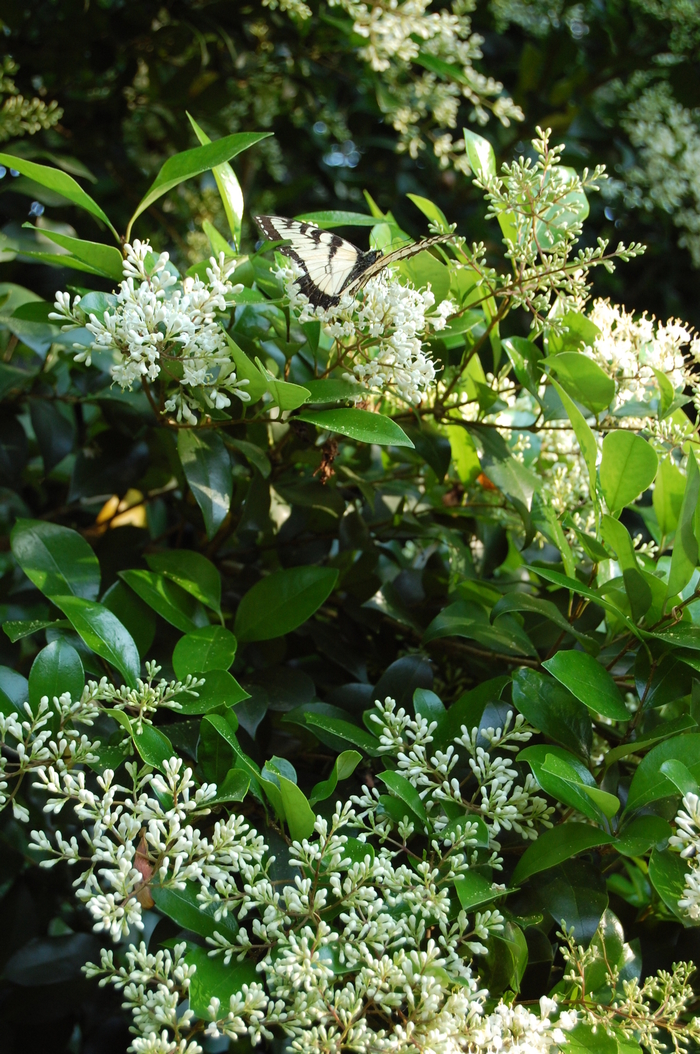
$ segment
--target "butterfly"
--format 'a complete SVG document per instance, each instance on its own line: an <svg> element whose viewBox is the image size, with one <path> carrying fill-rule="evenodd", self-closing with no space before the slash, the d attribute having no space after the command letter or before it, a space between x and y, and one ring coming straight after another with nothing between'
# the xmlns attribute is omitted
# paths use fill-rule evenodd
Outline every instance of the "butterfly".
<svg viewBox="0 0 700 1054"><path fill-rule="evenodd" d="M452 235L446 234L434 236L385 254L378 250L363 251L338 235L321 229L310 223L277 216L259 216L254 219L262 232L269 240L288 242L278 247L280 251L298 264L304 273L295 281L299 290L314 307L328 308L337 304L344 293L354 294L372 277L391 264L414 255L431 246L450 239Z"/></svg>

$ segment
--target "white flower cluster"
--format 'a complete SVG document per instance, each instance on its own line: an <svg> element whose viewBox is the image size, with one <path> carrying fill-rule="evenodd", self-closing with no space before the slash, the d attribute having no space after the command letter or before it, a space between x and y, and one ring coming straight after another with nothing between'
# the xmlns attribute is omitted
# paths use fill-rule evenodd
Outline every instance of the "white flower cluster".
<svg viewBox="0 0 700 1054"><path fill-rule="evenodd" d="M531 738L533 731L521 716L508 711L503 726L468 730L463 724L460 735L443 751L438 750L431 756L430 748L438 722L429 722L419 714L414 717L403 708L396 709L396 702L388 697L383 703L375 702L376 712L371 715L383 753L391 753L397 760L397 771L415 787L424 806L427 817L425 829L419 833L440 839L452 826L449 818L455 806L464 811L463 819L480 816L487 823L492 866L499 867L500 862L495 854L501 847L497 837L502 830L513 831L525 839L536 839L538 827L551 827L550 817L554 811L536 791L540 789L530 773L520 785L518 771L508 757L497 756L496 751L512 752ZM361 796L350 799L362 810L359 815L367 830L385 840L396 826L391 817L378 811L379 789L365 787ZM399 826L399 833L404 840L414 832L415 822L405 820ZM461 762L455 747L462 745L469 757L467 763ZM487 750L480 742L488 743Z"/></svg>
<svg viewBox="0 0 700 1054"><path fill-rule="evenodd" d="M167 888L182 889L189 879L208 884L228 881L232 870L238 872L242 863L260 862L265 846L241 816L233 815L224 822L216 822L210 839L203 836L191 823L209 814L209 802L216 797L216 785L195 786L191 768L183 768L182 760L175 757L164 763L164 775L130 762L126 766L132 782L130 787L114 782L114 772L108 769L97 778L98 790L91 790L82 771L75 774L50 767L39 772L40 784L49 796L44 810L56 814L72 802L77 818L85 824L81 833L89 851L88 868L75 880L76 894L92 914L96 931L107 930L115 941L127 934L132 927L143 928L142 907L153 903L147 891L151 878ZM49 868L62 859L73 865L83 860L77 838L64 839L58 831L55 847L45 831L32 831L33 848L50 854L41 864Z"/></svg>
<svg viewBox="0 0 700 1054"><path fill-rule="evenodd" d="M456 311L456 305L451 300L444 300L435 308L435 297L430 288L418 290L384 270L367 282L360 297L348 294L342 296L338 305L326 309L314 308L296 286L299 269L291 260L276 272L283 279L291 306L300 310L300 321L319 319L329 335L335 339L339 354L338 364L351 367L353 377L365 387L394 394L404 401L414 404L420 403L425 390L436 378L434 361L424 352L421 337L445 328L448 317Z"/></svg>
<svg viewBox="0 0 700 1054"><path fill-rule="evenodd" d="M27 774L40 778L49 767L62 776L80 764L88 764L97 760L95 752L100 746L99 740L92 740L75 728L74 724L92 725L100 711L85 694L77 703L72 700L69 692L51 700L46 696L42 697L34 714L28 702L24 704L24 713L0 715L0 811L11 803L15 818L27 822L30 814L17 797Z"/></svg>
<svg viewBox="0 0 700 1054"><path fill-rule="evenodd" d="M501 83L479 72L474 65L482 56L483 38L472 32L468 13L475 7L474 0L454 0L451 10L428 11L432 0L379 0L370 4L357 0L332 0L332 6L341 6L353 20L353 31L367 43L359 49L359 55L385 81L380 100L381 108L400 136L399 149L416 158L430 138L442 168L451 164L465 173L470 172L462 140L453 143L450 130L458 126L461 99L471 104L470 120L486 124L490 111L507 127L511 120L523 120L523 112L504 92ZM414 60L424 55L425 72L417 76ZM458 67L459 75L449 76L449 66ZM431 69L431 59L439 67L440 75Z"/></svg>
<svg viewBox="0 0 700 1054"><path fill-rule="evenodd" d="M245 390L246 380L238 380L223 331L217 321L217 315L227 309L226 297L235 295L243 286L233 286L227 278L235 265L220 254L219 259L211 258L206 281L191 275L181 279L170 263L168 253L153 254L148 243L137 240L124 246L124 278L111 305L100 316L83 310L80 297L57 291L54 311L48 317L63 323L63 330L84 326L93 337L90 348L75 343L76 360L90 363L93 351L106 350L113 354L112 377L123 388L131 388L135 382L153 382L160 378L177 384L175 391L168 391L163 408L188 423L196 423L195 411L207 407L221 410L228 406L232 394L245 401L251 397Z"/></svg>
<svg viewBox="0 0 700 1054"><path fill-rule="evenodd" d="M275 863L261 837L239 815L217 824L209 841L190 825L204 814L216 788L201 788L190 797L192 774L174 757L166 766L166 778L132 768L133 790L114 787L110 773L99 780L103 799L74 784L46 807L59 808L71 797L80 818L93 820L93 831L84 833L94 858L85 886L95 887L97 863L115 893L87 900L101 926L106 899L126 893L125 876L131 875L131 899L122 901L124 923L113 914L113 937L141 920L137 892L150 882L181 889L189 879L199 884L200 907L229 922L207 940L214 955L256 962L260 980L244 984L225 1006L212 992L207 1036L235 1040L247 1034L253 1045L282 1031L297 1054L323 1054L349 1048L363 1054L412 1052L425 1048L441 1054L505 1051L546 1054L576 1019L570 1014L551 1021L558 1007L545 999L537 1016L524 1008L497 1006L491 1015L483 1013L486 996L472 972L470 957L486 950L481 941L503 929L504 917L495 909L475 912L471 925L465 910L451 911L450 887L469 867L464 850L476 843L471 822L434 841L426 858L401 863L406 847L373 849L351 804L337 804L331 822L317 816L312 837L292 843L285 866L287 882L274 881L269 871ZM88 973L123 988L139 1039L130 1048L138 1054L198 1053L182 1034L186 1016L177 1013L193 974L182 961L184 947L150 956L143 945L127 954L127 967L116 968L111 954L104 951L100 965L87 967ZM78 851L64 842L58 851L69 861ZM237 929L230 916L250 924ZM346 833L360 827L359 839Z"/></svg>
<svg viewBox="0 0 700 1054"><path fill-rule="evenodd" d="M694 922L700 922L700 797L692 792L687 792L682 799L682 807L675 818L676 832L669 840L670 846L680 851L680 856L690 863L690 869L686 875L684 893L677 904Z"/></svg>
<svg viewBox="0 0 700 1054"><path fill-rule="evenodd" d="M636 165L623 174L627 185L625 196L628 205L651 209L657 207L670 214L682 233L678 243L688 249L695 267L700 267L700 111L687 109L676 100L668 82L661 82L645 88L631 103L620 121L638 152Z"/></svg>
<svg viewBox="0 0 700 1054"><path fill-rule="evenodd" d="M658 395L658 383L654 370L665 374L676 393L682 392L686 385L693 382L693 377L685 363L683 350L686 346L696 361L700 358L700 339L693 334L690 328L679 320L672 319L664 324L645 314L637 318L621 306L600 299L595 301L587 316L600 330L593 344L582 349L616 382L616 397L611 410L617 410L630 401L643 403Z"/></svg>

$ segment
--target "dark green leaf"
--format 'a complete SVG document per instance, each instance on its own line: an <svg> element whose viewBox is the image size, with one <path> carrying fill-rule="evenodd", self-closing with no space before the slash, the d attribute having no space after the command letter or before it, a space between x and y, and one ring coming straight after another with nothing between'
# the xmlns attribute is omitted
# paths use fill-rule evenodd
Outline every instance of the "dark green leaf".
<svg viewBox="0 0 700 1054"><path fill-rule="evenodd" d="M231 996L240 992L244 984L249 985L261 979L252 960L247 959L240 963L232 962L226 966L221 956L214 958L210 957L205 948L193 947L188 950L186 957L187 963L196 967L188 993L190 1007L196 1016L207 1022L211 1019L207 1009L213 997L220 999L222 1015L227 1016Z"/></svg>
<svg viewBox="0 0 700 1054"><path fill-rule="evenodd" d="M17 562L33 583L47 596L70 594L93 601L98 596L100 581L100 572L98 560L89 545L76 531L50 522L18 519L11 535L12 550Z"/></svg>
<svg viewBox="0 0 700 1054"><path fill-rule="evenodd" d="M529 722L554 741L585 757L589 756L592 742L591 721L586 707L555 681L531 669L519 669L513 677L513 703Z"/></svg>
<svg viewBox="0 0 700 1054"><path fill-rule="evenodd" d="M172 919L182 928L198 934L203 937L214 937L216 931L232 941L239 929L231 912L219 921L214 918L216 907L212 905L203 906L197 899L197 894L201 888L198 883L189 881L183 889L170 888L151 883L149 890L158 910Z"/></svg>
<svg viewBox="0 0 700 1054"><path fill-rule="evenodd" d="M214 430L181 429L178 434L178 453L188 483L203 515L208 539L212 538L229 513L233 480L230 457L221 436Z"/></svg>
<svg viewBox="0 0 700 1054"><path fill-rule="evenodd" d="M612 720L625 721L630 720L630 714L625 706L619 691L611 675L595 658L583 652L571 650L560 650L551 659L544 661L543 666L579 700L585 704L591 711Z"/></svg>
<svg viewBox="0 0 700 1054"><path fill-rule="evenodd" d="M123 582L119 581L114 583L104 595L102 601L105 607L112 611L129 632L136 643L141 659L145 658L153 642L156 628L156 617L154 611L132 590Z"/></svg>
<svg viewBox="0 0 700 1054"><path fill-rule="evenodd" d="M124 582L147 604L169 623L184 633L188 633L208 624L206 614L194 597L164 575L139 569L132 569L118 573Z"/></svg>
<svg viewBox="0 0 700 1054"><path fill-rule="evenodd" d="M135 642L127 630L113 613L104 605L76 596L52 596L52 600L67 617L76 631L92 651L104 659L122 674L129 687L136 687L136 681L140 673L140 658Z"/></svg>
<svg viewBox="0 0 700 1054"><path fill-rule="evenodd" d="M662 763L669 760L678 761L685 765L694 780L700 780L700 733L686 733L682 735L658 744L644 757L636 770L630 786L626 808L626 812L641 808L646 805L662 798L679 794L676 786L661 770Z"/></svg>
<svg viewBox="0 0 700 1054"><path fill-rule="evenodd" d="M237 610L235 622L235 634L240 641L270 640L290 632L305 622L326 600L335 586L338 576L337 569L307 566L287 569L275 572L257 583L244 595Z"/></svg>
<svg viewBox="0 0 700 1054"><path fill-rule="evenodd" d="M353 408L340 408L326 411L304 411L298 415L298 419L315 425L319 428L340 434L364 443L373 444L413 447L413 443L397 423L390 418L383 415Z"/></svg>
<svg viewBox="0 0 700 1054"><path fill-rule="evenodd" d="M533 875L553 867L581 853L600 846L610 844L615 840L600 829L587 824L576 822L569 822L560 824L541 833L536 841L530 844L518 862L511 880L512 886L521 883Z"/></svg>
<svg viewBox="0 0 700 1054"><path fill-rule="evenodd" d="M236 639L230 631L221 626L207 626L186 635L180 639L175 647L172 658L173 668L178 679L183 681L187 675L200 671L221 670L228 670L234 661L237 645Z"/></svg>
<svg viewBox="0 0 700 1054"><path fill-rule="evenodd" d="M189 550L180 549L176 551L169 551L152 554L147 554L145 558L151 570L165 575L205 605L220 615L221 591L221 579L215 565L202 554Z"/></svg>
<svg viewBox="0 0 700 1054"><path fill-rule="evenodd" d="M204 677L205 684L196 689L197 696L184 692L175 697L180 706L177 712L183 715L194 715L203 714L220 707L232 707L244 700L249 698L249 694L242 688L231 674L221 669L212 669L205 671L193 671L199 678Z"/></svg>
<svg viewBox="0 0 700 1054"><path fill-rule="evenodd" d="M56 192L66 199L82 208L106 224L118 240L118 235L108 218L101 208L80 186L70 175L58 169L48 166L44 166L17 156L5 154L0 154L0 164L18 171L40 185Z"/></svg>
<svg viewBox="0 0 700 1054"><path fill-rule="evenodd" d="M29 676L29 702L33 712L37 713L41 698L47 696L50 701L68 691L74 703L80 700L85 682L83 666L78 652L66 641L59 638L42 649L35 658Z"/></svg>

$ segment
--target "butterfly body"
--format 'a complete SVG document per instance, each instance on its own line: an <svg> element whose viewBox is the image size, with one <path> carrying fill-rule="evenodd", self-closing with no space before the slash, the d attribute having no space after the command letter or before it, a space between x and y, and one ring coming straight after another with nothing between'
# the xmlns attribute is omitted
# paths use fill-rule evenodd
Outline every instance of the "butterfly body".
<svg viewBox="0 0 700 1054"><path fill-rule="evenodd" d="M296 283L300 292L305 295L313 306L326 309L338 304L343 294L354 294L371 278L390 264L413 255L436 243L447 240L451 235L440 235L404 246L393 252L384 254L377 250L363 251L336 234L323 230L309 223L276 216L257 216L255 221L263 234L272 241L287 242L278 250L297 263L302 272Z"/></svg>

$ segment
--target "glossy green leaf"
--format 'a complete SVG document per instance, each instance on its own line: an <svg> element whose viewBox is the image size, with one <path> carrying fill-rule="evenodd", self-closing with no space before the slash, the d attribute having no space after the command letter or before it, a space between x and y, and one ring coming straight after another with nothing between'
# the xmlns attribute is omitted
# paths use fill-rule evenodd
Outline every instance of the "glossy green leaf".
<svg viewBox="0 0 700 1054"><path fill-rule="evenodd" d="M413 447L413 443L397 423L387 416L353 408L340 408L332 410L316 411L306 410L299 414L297 419L313 424L322 429L340 434L363 443Z"/></svg>
<svg viewBox="0 0 700 1054"><path fill-rule="evenodd" d="M140 660L138 650L132 637L116 616L104 605L76 596L57 596L52 596L53 601L63 612L79 635L93 652L101 657L122 674L129 687L136 687L136 681L140 674Z"/></svg>
<svg viewBox="0 0 700 1054"><path fill-rule="evenodd" d="M577 822L566 822L542 832L535 842L530 843L517 865L511 880L512 885L520 884L533 875L553 867L583 852L605 845L613 843L613 837L593 826Z"/></svg>
<svg viewBox="0 0 700 1054"><path fill-rule="evenodd" d="M305 381L304 386L310 394L308 402L320 404L333 403L354 400L362 390L354 381L332 378L328 379Z"/></svg>
<svg viewBox="0 0 700 1054"><path fill-rule="evenodd" d="M188 633L208 624L206 614L193 596L164 575L139 569L132 569L120 572L120 576L141 599L166 620L184 633Z"/></svg>
<svg viewBox="0 0 700 1054"><path fill-rule="evenodd" d="M499 599L492 609L491 616L496 618L499 614L515 611L526 612L543 617L550 621L563 632L581 642L583 646L589 648L594 645L590 637L576 630L553 602L527 593L519 592L512 592Z"/></svg>
<svg viewBox="0 0 700 1054"><path fill-rule="evenodd" d="M116 581L104 595L101 602L115 615L131 634L137 646L141 659L145 658L153 642L156 628L156 616L154 611L132 590L124 582Z"/></svg>
<svg viewBox="0 0 700 1054"><path fill-rule="evenodd" d="M477 179L485 180L496 175L496 164L494 151L492 145L487 139L468 129L463 130L467 156L472 172Z"/></svg>
<svg viewBox="0 0 700 1054"><path fill-rule="evenodd" d="M700 488L700 473L693 450L688 453L686 482L673 547L667 592L667 598L675 597L689 583L698 562L698 542L695 528Z"/></svg>
<svg viewBox="0 0 700 1054"><path fill-rule="evenodd" d="M138 753L144 762L154 768L164 771L164 763L176 755L173 745L165 734L159 729L151 725L144 723L139 730L123 710L113 709L104 711L128 732Z"/></svg>
<svg viewBox="0 0 700 1054"><path fill-rule="evenodd" d="M513 655L523 655L535 657L537 653L529 639L517 622L507 615L500 616L491 624L480 606L470 601L459 600L448 606L434 618L423 635L423 642L427 643L436 639L455 636L474 640L483 646L497 652Z"/></svg>
<svg viewBox="0 0 700 1054"><path fill-rule="evenodd" d="M309 797L310 806L314 806L320 801L327 800L334 792L338 783L348 778L354 771L362 759L362 755L353 749L342 752L336 759L330 775L327 780L315 784Z"/></svg>
<svg viewBox="0 0 700 1054"><path fill-rule="evenodd" d="M654 509L662 536L667 537L675 532L679 523L686 485L686 478L669 455L662 461L659 466L652 495Z"/></svg>
<svg viewBox="0 0 700 1054"><path fill-rule="evenodd" d="M337 739L357 747L372 757L378 755L380 745L378 739L363 728L341 719L322 713L313 712L308 710L303 715L302 723L313 731L317 730L328 733Z"/></svg>
<svg viewBox="0 0 700 1054"><path fill-rule="evenodd" d="M655 450L646 440L632 432L621 430L609 431L603 440L600 470L600 485L609 510L614 513L619 512L633 501L650 486L654 479L658 465L658 459Z"/></svg>
<svg viewBox="0 0 700 1054"><path fill-rule="evenodd" d="M230 457L220 434L214 430L182 429L178 433L178 452L185 476L204 518L207 537L212 538L229 514L233 481Z"/></svg>
<svg viewBox="0 0 700 1054"><path fill-rule="evenodd" d="M264 365L257 356L255 360L258 370L266 385L267 389L271 395L275 404L283 411L295 410L309 400L309 390L303 386L279 379L269 370Z"/></svg>
<svg viewBox="0 0 700 1054"><path fill-rule="evenodd" d="M678 853L667 849L662 851L653 849L649 863L649 877L655 889L667 907L688 926L692 925L692 920L678 907L678 902L686 892L685 880L690 869L688 864Z"/></svg>
<svg viewBox="0 0 700 1054"><path fill-rule="evenodd" d="M399 799L406 804L409 808L423 823L427 823L427 813L423 802L418 791L406 777L395 771L387 770L377 774L376 778L382 781Z"/></svg>
<svg viewBox="0 0 700 1054"><path fill-rule="evenodd" d="M552 379L553 386L558 393L575 433L585 463L588 470L590 488L590 492L595 500L596 490L596 472L598 449L596 439L584 416L559 383Z"/></svg>
<svg viewBox="0 0 700 1054"><path fill-rule="evenodd" d="M592 712L614 720L626 721L630 719L630 714L612 677L605 668L590 655L576 650L560 650L551 659L544 661L543 666L579 700L585 704Z"/></svg>
<svg viewBox="0 0 700 1054"><path fill-rule="evenodd" d="M325 601L335 586L338 576L337 569L305 566L278 571L262 579L245 594L240 603L236 615L234 632L239 641L267 640L282 636L306 622Z"/></svg>
<svg viewBox="0 0 700 1054"><path fill-rule="evenodd" d="M119 237L103 210L80 186L69 174L59 169L48 166L41 165L17 156L0 153L0 164L19 172L40 185L59 194L64 198L82 208L107 225L118 241Z"/></svg>
<svg viewBox="0 0 700 1054"><path fill-rule="evenodd" d="M237 645L236 639L230 631L221 626L207 626L186 635L179 640L174 649L172 660L174 672L179 680L184 680L187 675L199 671L228 670L234 661Z"/></svg>
<svg viewBox="0 0 700 1054"><path fill-rule="evenodd" d="M180 183L226 163L235 156L271 134L265 133L244 132L227 136L214 142L175 154L164 163L153 183L140 202L129 223L126 234L128 240L134 221L153 203Z"/></svg>
<svg viewBox="0 0 700 1054"><path fill-rule="evenodd" d="M673 830L667 820L655 815L641 815L632 818L630 822L626 823L619 833L615 843L616 850L626 856L633 857L641 856L654 846L664 848Z"/></svg>
<svg viewBox="0 0 700 1054"><path fill-rule="evenodd" d="M62 526L45 521L18 519L11 533L12 551L19 565L32 582L47 596L70 594L90 600L97 599L100 582L100 570L98 561L90 546L78 532Z"/></svg>
<svg viewBox="0 0 700 1054"><path fill-rule="evenodd" d="M560 757L553 754L547 754L541 770L574 785L590 798L596 807L608 819L612 819L620 809L620 800L614 795L602 790L596 786L591 786L586 782L582 781L571 765Z"/></svg>
<svg viewBox="0 0 700 1054"><path fill-rule="evenodd" d="M469 912L482 905L503 897L505 892L501 889L494 889L493 883L478 872L470 870L456 879L454 885L459 900L460 906L463 910Z"/></svg>
<svg viewBox="0 0 700 1054"><path fill-rule="evenodd" d="M70 624L65 620L51 620L35 619L33 620L7 620L2 625L3 632L7 635L11 642L15 643L19 640L32 635L46 628L61 627L68 627Z"/></svg>
<svg viewBox="0 0 700 1054"><path fill-rule="evenodd" d="M97 274L101 274L117 282L121 282L123 275L123 256L119 249L114 246L96 242L88 241L57 232L43 227L40 232L42 236L70 252L76 259L89 265ZM65 257L59 256L56 262L61 262ZM24 224L34 230L30 224Z"/></svg>
<svg viewBox="0 0 700 1054"><path fill-rule="evenodd" d="M525 748L518 754L519 759L529 765L539 786L555 800L569 806L598 825L604 824L605 814L591 796L597 791L596 782L591 773L579 758L562 748L543 744L536 744Z"/></svg>
<svg viewBox="0 0 700 1054"><path fill-rule="evenodd" d="M223 707L230 708L250 697L248 692L241 686L231 674L224 670L210 668L204 671L196 670L192 671L199 679L204 678L205 683L195 690L197 694L183 692L175 697L180 706L176 713L183 715L199 715Z"/></svg>
<svg viewBox="0 0 700 1054"><path fill-rule="evenodd" d="M221 598L221 579L215 565L202 554L191 550L180 549L150 554L146 554L145 558L151 570L165 575L206 606L220 614Z"/></svg>
<svg viewBox="0 0 700 1054"><path fill-rule="evenodd" d="M247 959L240 963L234 961L229 964L225 964L222 956L210 957L205 947L190 947L185 960L190 965L196 967L188 992L189 1006L196 1016L206 1022L210 1020L208 1009L212 999L216 997L220 1002L222 1013L227 1014L231 996L241 992L242 986L259 982L260 977L252 960Z"/></svg>
<svg viewBox="0 0 700 1054"><path fill-rule="evenodd" d="M55 697L60 697L63 693L68 692L73 702L80 700L85 682L83 664L77 651L67 641L59 638L42 649L35 658L29 674L29 702L33 712L37 713L40 699L46 695L51 703Z"/></svg>
<svg viewBox="0 0 700 1054"><path fill-rule="evenodd" d="M29 696L28 681L24 676L8 667L0 665L0 713L14 716L18 713L25 715L24 704L28 702Z"/></svg>
<svg viewBox="0 0 700 1054"><path fill-rule="evenodd" d="M240 250L241 238L241 229L244 206L243 194L240 184L232 167L227 161L213 167L212 171L220 194L233 240L237 249ZM189 120L201 144L209 144L211 140L188 112Z"/></svg>
<svg viewBox="0 0 700 1054"><path fill-rule="evenodd" d="M550 738L573 752L587 757L590 753L592 741L591 721L586 707L558 683L534 670L524 668L517 671L513 678L513 703L529 722Z"/></svg>
<svg viewBox="0 0 700 1054"><path fill-rule="evenodd" d="M586 407L594 413L600 413L610 405L615 395L615 383L593 360L578 352L564 352L546 360L548 368L554 371L561 385L572 398Z"/></svg>
<svg viewBox="0 0 700 1054"><path fill-rule="evenodd" d="M450 226L445 215L439 207L430 200L421 196L410 193L406 195L416 206L430 221L438 226L442 231L449 232Z"/></svg>
<svg viewBox="0 0 700 1054"><path fill-rule="evenodd" d="M685 795L690 793L697 794L700 789L698 783L684 764L680 761L676 759L670 759L663 762L660 767L660 772L672 782L680 794ZM31 690L31 674L30 676L30 692Z"/></svg>
<svg viewBox="0 0 700 1054"><path fill-rule="evenodd" d="M689 771L693 779L700 782L700 733L687 733L663 742L652 748L641 761L634 774L627 798L626 812L641 808L654 801L680 793L674 783L661 771L663 763L669 760L681 762Z"/></svg>
<svg viewBox="0 0 700 1054"><path fill-rule="evenodd" d="M217 921L214 916L218 908L214 905L203 905L196 897L201 888L197 882L187 881L182 889L163 886L151 881L149 890L158 910L171 919L184 929L212 939L217 932L233 941L239 929L232 912Z"/></svg>
<svg viewBox="0 0 700 1054"><path fill-rule="evenodd" d="M299 787L290 780L281 775L279 779L280 789L285 818L288 826L291 838L297 841L310 838L313 833L315 821L315 815L306 797Z"/></svg>
<svg viewBox="0 0 700 1054"><path fill-rule="evenodd" d="M296 220L315 224L322 229L329 229L339 226L376 226L377 218L370 215L348 211L338 210L321 211L304 213L295 216Z"/></svg>

